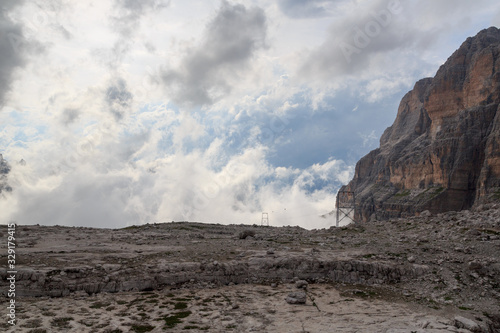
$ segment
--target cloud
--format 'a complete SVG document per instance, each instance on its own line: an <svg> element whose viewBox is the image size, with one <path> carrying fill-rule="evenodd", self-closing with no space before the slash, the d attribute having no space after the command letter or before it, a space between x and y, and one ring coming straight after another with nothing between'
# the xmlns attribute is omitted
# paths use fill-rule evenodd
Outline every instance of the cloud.
<svg viewBox="0 0 500 333"><path fill-rule="evenodd" d="M10 172L11 168L9 164L3 158L2 154L0 154L0 194L4 191L10 192L13 189L8 185L7 180L7 174Z"/></svg>
<svg viewBox="0 0 500 333"><path fill-rule="evenodd" d="M12 21L9 16L9 12L17 5L22 2L10 0L2 2L0 6L0 110L6 101L6 95L10 90L12 81L14 77L14 71L25 64L26 41L23 35L23 30L21 25Z"/></svg>
<svg viewBox="0 0 500 333"><path fill-rule="evenodd" d="M248 68L251 60L257 51L265 47L266 31L266 17L263 10L257 7L247 8L242 5L232 5L227 2L223 2L221 8L207 26L204 36L200 44L190 49L181 61L178 67L172 67L163 71L162 79L174 101L182 105L194 106L199 105L209 105L223 96L227 96L232 91L232 86L237 84L240 76L244 74L244 70Z"/></svg>
<svg viewBox="0 0 500 333"><path fill-rule="evenodd" d="M352 168L337 160L319 163L305 169L274 167L268 161L268 148L261 145L242 145L237 153L228 149L234 137L221 135L215 136L209 134L209 127L220 127L223 134L231 124L209 124L191 113L184 114L162 106L126 117L109 129L101 123L87 125L78 135L68 133L64 139L46 138L21 145L11 144L5 148L10 156L25 156L26 165L14 164L9 175L16 188L5 201L0 200L0 207L5 217L24 224L65 225L104 227L121 227L133 224L184 220L223 223L259 223L261 211L270 211L271 225L301 225L310 228L331 226L335 222L318 217L332 210L338 181L345 181L345 173L352 174ZM181 144L163 144L163 138L169 133L175 133L174 142L190 139L196 148L187 150Z"/></svg>
<svg viewBox="0 0 500 333"><path fill-rule="evenodd" d="M149 13L163 9L168 8L170 4L170 0L143 0L139 1L133 0L115 0L115 6L118 10L117 15L112 19L114 27L124 38L128 38L134 35L138 25L142 17Z"/></svg>
<svg viewBox="0 0 500 333"><path fill-rule="evenodd" d="M110 111L117 121L122 119L132 106L133 96L128 89L126 81L121 78L116 78L109 85L106 89L105 96L105 104L109 111Z"/></svg>
<svg viewBox="0 0 500 333"><path fill-rule="evenodd" d="M381 75L386 74L388 69L398 75L406 65L406 71L414 71L407 66L412 63L422 63L422 54L436 45L441 37L466 28L465 22L469 22L471 13L476 13L480 15L491 1L485 0L479 0L481 5L463 0L458 2L448 1L418 1L378 0L363 3L336 18L329 28L328 34L322 44L306 53L301 55L304 59L297 74L307 79L317 79L328 81L348 76L366 79L371 75Z"/></svg>
<svg viewBox="0 0 500 333"><path fill-rule="evenodd" d="M271 225L298 225L309 228L335 225L329 214L334 208L336 189L351 178L355 161L378 144L376 139L393 120L401 97L418 77L431 74L462 41L492 21L500 6L491 0L465 1L301 0L253 1L258 8L240 1L208 2L182 2L156 1L108 0L90 3L56 0L28 3L12 11L15 0L1 2L9 10L1 14L0 32L11 28L19 37L19 53L10 58L0 34L0 67L7 75L0 75L0 97L10 103L0 114L0 153L11 162L8 183L14 188L0 200L0 222L10 218L22 224L36 223L104 227L122 227L133 224L185 220L222 223L260 223L261 212L269 212ZM33 57L30 49L34 39L47 47L47 53ZM388 5L400 3L401 12ZM15 163L24 158L25 164Z"/></svg>
<svg viewBox="0 0 500 333"><path fill-rule="evenodd" d="M344 1L340 0L279 0L278 5L281 11L287 16L291 18L315 18L328 16L332 15L334 5Z"/></svg>
<svg viewBox="0 0 500 333"><path fill-rule="evenodd" d="M63 124L68 125L74 122L78 119L80 115L80 111L77 109L70 108L66 108L63 112L61 118L61 120Z"/></svg>

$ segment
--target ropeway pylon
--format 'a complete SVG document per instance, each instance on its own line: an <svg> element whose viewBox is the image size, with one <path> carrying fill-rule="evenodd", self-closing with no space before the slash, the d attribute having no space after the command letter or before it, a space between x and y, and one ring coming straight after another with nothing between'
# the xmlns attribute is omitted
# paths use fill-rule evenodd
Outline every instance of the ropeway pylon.
<svg viewBox="0 0 500 333"><path fill-rule="evenodd" d="M336 226L339 227L340 222L346 218L350 219L353 222L355 222L354 217L355 208L356 208L355 194L353 191L349 191L345 190L345 186L339 190L337 195L336 202Z"/></svg>
<svg viewBox="0 0 500 333"><path fill-rule="evenodd" d="M264 225L269 226L269 220L268 213L264 212L262 214L261 225Z"/></svg>

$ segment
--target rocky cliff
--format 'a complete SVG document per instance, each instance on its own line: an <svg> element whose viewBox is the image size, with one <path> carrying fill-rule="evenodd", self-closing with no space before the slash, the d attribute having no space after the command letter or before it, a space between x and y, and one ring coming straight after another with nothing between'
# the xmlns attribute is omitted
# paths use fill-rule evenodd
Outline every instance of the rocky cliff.
<svg viewBox="0 0 500 333"><path fill-rule="evenodd" d="M468 209L475 203L500 199L500 29L491 27L466 40L461 46L439 69L434 78L427 78L417 82L413 90L407 93L401 101L395 123L385 131L380 140L380 147L364 157L357 163L354 179L340 190L354 191L356 198L355 220L366 221L375 217L379 219L414 215L426 210L436 213L454 210Z"/></svg>

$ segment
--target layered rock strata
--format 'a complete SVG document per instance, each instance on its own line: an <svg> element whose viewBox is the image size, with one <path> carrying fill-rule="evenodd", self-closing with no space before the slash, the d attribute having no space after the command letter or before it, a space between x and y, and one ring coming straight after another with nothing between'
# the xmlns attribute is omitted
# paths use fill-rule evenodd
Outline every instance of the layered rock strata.
<svg viewBox="0 0 500 333"><path fill-rule="evenodd" d="M89 294L105 292L140 291L158 289L165 286L180 285L191 282L212 284L218 286L230 284L286 282L293 281L294 276L312 281L339 282L368 285L394 283L420 276L427 272L428 267L409 264L403 266L378 262L368 262L357 260L347 260L316 258L309 256L291 256L283 254L277 256L257 255L245 260L204 264L197 262L165 263L160 262L148 269L142 266L135 269L120 265L107 264L94 267L89 266L69 267L61 269L49 268L41 270L21 269L17 272L16 281L18 287L17 295L33 297L44 296L59 297L68 295L73 292L84 291ZM8 274L6 270L0 270L0 279L5 280Z"/></svg>

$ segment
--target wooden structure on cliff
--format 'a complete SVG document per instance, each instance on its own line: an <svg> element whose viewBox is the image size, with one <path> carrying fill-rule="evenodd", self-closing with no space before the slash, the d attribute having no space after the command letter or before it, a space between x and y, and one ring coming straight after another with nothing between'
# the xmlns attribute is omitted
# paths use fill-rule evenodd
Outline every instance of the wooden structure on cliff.
<svg viewBox="0 0 500 333"><path fill-rule="evenodd" d="M346 190L344 185L339 191L336 198L336 225L338 228L341 221L347 218L354 222L355 222L354 217L355 208L356 204L355 197L355 192Z"/></svg>

